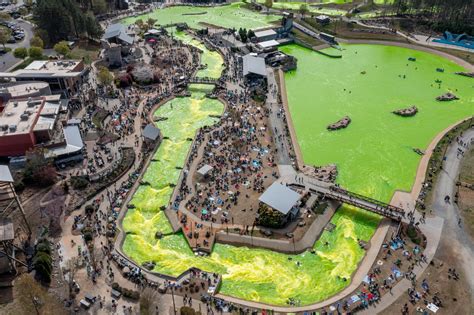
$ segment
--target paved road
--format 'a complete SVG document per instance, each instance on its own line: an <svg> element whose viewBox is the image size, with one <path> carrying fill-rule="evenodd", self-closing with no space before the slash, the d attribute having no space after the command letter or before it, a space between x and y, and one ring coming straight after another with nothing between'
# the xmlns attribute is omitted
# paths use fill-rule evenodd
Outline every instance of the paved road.
<svg viewBox="0 0 474 315"><path fill-rule="evenodd" d="M454 141L446 152L446 160L443 165L443 170L439 177L433 192L434 198L432 209L435 214L445 219L445 224L443 233L443 237L449 239L454 252L458 254L469 284L471 288L471 292L474 298L474 274L472 270L474 258L474 243L471 237L467 234L462 225L458 226L458 220L460 217L458 206L453 202L447 204L444 200L446 195L450 195L453 201L456 188L456 182L458 178L462 156L457 157L457 151L460 147L463 151L467 151ZM474 144L470 139L474 139L474 128L464 132L463 138L463 142Z"/></svg>
<svg viewBox="0 0 474 315"><path fill-rule="evenodd" d="M277 113L283 113L283 106L278 103L277 93L278 87L276 82L274 70L271 68L267 68L268 87L267 102L268 107L271 111L269 119L276 145L278 150L277 154L278 164L289 165L292 163L290 156L290 150L283 120Z"/></svg>
<svg viewBox="0 0 474 315"><path fill-rule="evenodd" d="M18 26L24 29L25 33L25 38L21 41L14 44L7 44L4 46L11 48L12 52L5 54L0 57L0 71L6 71L17 63L21 61L21 59L15 58L13 55L13 51L15 48L24 47L28 48L30 45L30 40L33 36L33 26L29 23L28 23L19 19L13 21L18 24Z"/></svg>
<svg viewBox="0 0 474 315"><path fill-rule="evenodd" d="M442 235L443 242L449 242L449 245L458 256L466 276L471 289L471 294L474 298L474 273L472 273L472 262L474 259L474 244L472 240L466 233L462 227L458 226L459 209L455 203L447 203L443 200L447 194L453 199L455 193L460 164L462 156L457 157L457 151L460 146L454 141L446 152L446 160L443 165L443 170L434 186L432 210L435 217L428 217L425 224L419 225L423 233L427 236L428 242L428 248L424 251L430 261L435 255L439 240L434 240ZM405 293L407 289L411 286L408 280L404 279L392 289L392 295L387 295L382 298L381 302L362 312L362 315L371 315L375 313L381 313ZM474 128L464 133L463 140L468 142L474 138ZM417 265L414 271L418 277L422 274L427 266L425 264L421 267Z"/></svg>

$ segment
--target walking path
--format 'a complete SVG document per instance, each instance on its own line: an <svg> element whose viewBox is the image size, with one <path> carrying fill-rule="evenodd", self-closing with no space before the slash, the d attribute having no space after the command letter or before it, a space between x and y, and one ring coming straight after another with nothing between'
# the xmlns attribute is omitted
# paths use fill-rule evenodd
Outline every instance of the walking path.
<svg viewBox="0 0 474 315"><path fill-rule="evenodd" d="M429 262L434 257L441 235L451 243L458 253L461 262L471 288L471 293L474 297L474 273L472 273L472 262L474 259L474 244L472 240L464 230L458 226L459 210L458 206L454 203L446 203L444 200L445 196L454 196L456 189L456 183L459 173L461 159L457 155L457 151L460 146L457 142L453 141L446 152L446 159L443 165L443 169L436 182L433 189L433 201L432 208L435 218L426 218L426 224L420 226L420 228L427 238L428 245L424 253L427 257ZM392 295L384 296L380 303L360 314L372 314L375 312L379 313L392 304L404 293L411 287L410 281L405 279L392 289ZM474 129L469 129L461 138L463 142L472 143L471 141L474 137ZM417 266L414 271L418 277L423 273L427 266L423 264L423 267Z"/></svg>

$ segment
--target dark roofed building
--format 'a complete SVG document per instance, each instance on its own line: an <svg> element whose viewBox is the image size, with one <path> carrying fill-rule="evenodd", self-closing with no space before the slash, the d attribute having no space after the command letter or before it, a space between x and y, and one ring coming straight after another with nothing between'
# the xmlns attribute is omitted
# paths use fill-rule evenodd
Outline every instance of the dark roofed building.
<svg viewBox="0 0 474 315"><path fill-rule="evenodd" d="M248 54L242 57L243 63L243 74L245 77L250 76L254 76L265 77L266 79L267 74L265 62L265 59L257 56L254 54Z"/></svg>
<svg viewBox="0 0 474 315"><path fill-rule="evenodd" d="M288 187L277 182L275 182L259 197L259 201L264 205L258 211L258 216L257 220L259 224L271 227L281 227L298 216L299 210L298 204L302 196L297 192ZM277 214L274 213L276 210Z"/></svg>
<svg viewBox="0 0 474 315"><path fill-rule="evenodd" d="M117 24L113 24L108 27L105 32L102 38L106 40L110 43L122 44L131 45L135 42L134 41L133 37L132 37L126 33L126 26L122 24L118 23Z"/></svg>
<svg viewBox="0 0 474 315"><path fill-rule="evenodd" d="M102 46L105 50L105 54L110 66L117 67L122 66L122 56L125 56L130 53L131 48L134 42L134 38L127 33L127 28L124 24L117 23L109 26L106 30L101 40Z"/></svg>
<svg viewBox="0 0 474 315"><path fill-rule="evenodd" d="M149 139L150 140L155 141L159 138L160 134L160 129L156 127L152 124L151 123L147 125L146 126L143 131L143 135L145 139Z"/></svg>

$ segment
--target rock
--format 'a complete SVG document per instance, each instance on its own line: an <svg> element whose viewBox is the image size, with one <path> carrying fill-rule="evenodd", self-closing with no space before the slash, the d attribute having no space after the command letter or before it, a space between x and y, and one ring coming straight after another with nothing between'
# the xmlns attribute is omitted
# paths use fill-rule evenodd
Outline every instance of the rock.
<svg viewBox="0 0 474 315"><path fill-rule="evenodd" d="M350 117L346 116L344 117L335 123L332 124L327 127L328 130L332 131L345 128L351 123L351 121Z"/></svg>
<svg viewBox="0 0 474 315"><path fill-rule="evenodd" d="M449 92L437 97L436 100L441 101L449 101L458 100L459 98L457 96L452 93Z"/></svg>
<svg viewBox="0 0 474 315"><path fill-rule="evenodd" d="M417 114L418 110L416 106L413 106L408 108L396 110L391 113L393 113L400 116L405 117L409 117L413 116Z"/></svg>

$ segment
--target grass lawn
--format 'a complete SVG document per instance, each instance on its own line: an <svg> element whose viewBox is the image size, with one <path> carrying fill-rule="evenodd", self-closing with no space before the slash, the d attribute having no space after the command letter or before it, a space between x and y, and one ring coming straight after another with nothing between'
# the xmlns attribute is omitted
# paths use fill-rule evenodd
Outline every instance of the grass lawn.
<svg viewBox="0 0 474 315"><path fill-rule="evenodd" d="M77 45L71 50L70 54L70 58L73 59L84 59L85 64L90 64L94 61L98 59L98 57L100 50L100 45L96 43L93 43L85 41L81 41L77 43Z"/></svg>

